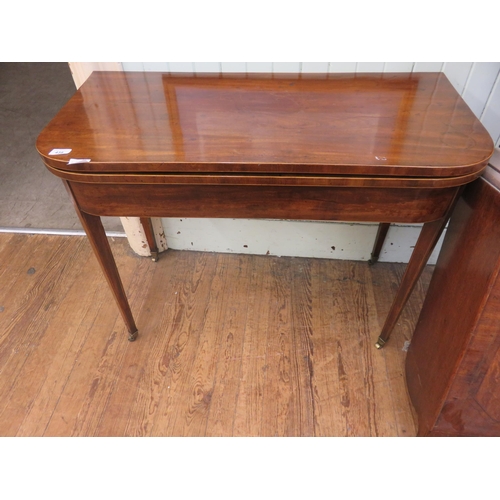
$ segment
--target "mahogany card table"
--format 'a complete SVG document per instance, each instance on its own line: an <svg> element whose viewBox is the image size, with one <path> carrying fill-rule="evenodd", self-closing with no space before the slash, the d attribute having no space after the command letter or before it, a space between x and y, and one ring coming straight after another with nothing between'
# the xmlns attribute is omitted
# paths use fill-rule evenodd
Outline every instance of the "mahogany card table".
<svg viewBox="0 0 500 500"><path fill-rule="evenodd" d="M381 223L373 251L375 261L389 223L423 223L423 227L376 345L379 349L386 342L447 221L463 187L481 175L494 149L489 135L443 73L323 74L304 75L268 74L166 74L146 72L94 72L41 133L35 145L47 168L63 180L113 293L132 340L137 337L137 329L100 217L104 216L157 217L264 218Z"/></svg>

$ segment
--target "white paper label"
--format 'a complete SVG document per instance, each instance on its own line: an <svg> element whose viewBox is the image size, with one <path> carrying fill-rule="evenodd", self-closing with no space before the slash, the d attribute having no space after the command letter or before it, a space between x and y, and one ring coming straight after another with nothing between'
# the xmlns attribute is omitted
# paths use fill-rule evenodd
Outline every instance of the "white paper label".
<svg viewBox="0 0 500 500"><path fill-rule="evenodd" d="M73 159L73 158L69 160L67 164L69 165L73 164L89 162L92 160L90 159Z"/></svg>
<svg viewBox="0 0 500 500"><path fill-rule="evenodd" d="M52 155L63 155L68 154L73 150L71 149L53 149L47 154Z"/></svg>

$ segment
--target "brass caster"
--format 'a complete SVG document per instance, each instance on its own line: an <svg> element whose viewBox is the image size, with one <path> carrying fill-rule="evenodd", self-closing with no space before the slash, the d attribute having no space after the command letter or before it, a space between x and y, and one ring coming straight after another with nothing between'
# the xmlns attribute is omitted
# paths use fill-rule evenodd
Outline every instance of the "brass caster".
<svg viewBox="0 0 500 500"><path fill-rule="evenodd" d="M151 252L151 258L153 262L157 262L159 259L159 253L157 252Z"/></svg>
<svg viewBox="0 0 500 500"><path fill-rule="evenodd" d="M375 264L378 260L378 257L373 255L372 253L370 260L369 258L368 263L370 266Z"/></svg>
<svg viewBox="0 0 500 500"><path fill-rule="evenodd" d="M130 333L129 332L128 341L132 342L135 341L138 335L138 330L134 331L136 332Z"/></svg>
<svg viewBox="0 0 500 500"><path fill-rule="evenodd" d="M382 349L386 343L387 342L380 337L379 337L377 342L375 343L375 347L378 349Z"/></svg>

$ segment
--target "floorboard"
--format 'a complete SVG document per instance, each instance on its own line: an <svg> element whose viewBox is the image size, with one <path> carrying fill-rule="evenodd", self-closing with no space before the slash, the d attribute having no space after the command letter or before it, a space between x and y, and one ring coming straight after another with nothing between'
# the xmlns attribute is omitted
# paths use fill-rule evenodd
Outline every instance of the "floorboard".
<svg viewBox="0 0 500 500"><path fill-rule="evenodd" d="M85 237L0 234L0 436L413 436L416 432L413 411L406 392L404 365L406 350L433 268L427 267L387 346L379 352L373 347L405 265L379 263L371 267L362 262L172 251L165 252L157 263L134 255L124 238L110 241L140 331L137 342L128 343L126 329Z"/></svg>

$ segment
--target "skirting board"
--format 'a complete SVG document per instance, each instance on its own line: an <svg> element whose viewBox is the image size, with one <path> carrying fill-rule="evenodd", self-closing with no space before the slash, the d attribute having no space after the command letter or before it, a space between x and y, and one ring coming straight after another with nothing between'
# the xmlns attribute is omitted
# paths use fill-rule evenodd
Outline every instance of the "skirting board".
<svg viewBox="0 0 500 500"><path fill-rule="evenodd" d="M247 254L304 257L367 261L370 257L377 229L377 224L344 223L300 221L230 219L163 218L162 222L168 246L171 249ZM387 236L379 261L407 263L420 232L421 225L392 225ZM435 264L443 239L443 234L428 263Z"/></svg>

